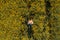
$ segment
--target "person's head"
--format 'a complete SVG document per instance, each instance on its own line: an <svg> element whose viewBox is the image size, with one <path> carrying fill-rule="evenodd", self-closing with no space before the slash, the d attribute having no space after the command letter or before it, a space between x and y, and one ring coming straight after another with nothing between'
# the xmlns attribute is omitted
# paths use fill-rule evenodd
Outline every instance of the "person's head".
<svg viewBox="0 0 60 40"><path fill-rule="evenodd" d="M31 21L33 18L33 16L31 16L30 19Z"/></svg>
<svg viewBox="0 0 60 40"><path fill-rule="evenodd" d="M33 20L31 17L29 20Z"/></svg>

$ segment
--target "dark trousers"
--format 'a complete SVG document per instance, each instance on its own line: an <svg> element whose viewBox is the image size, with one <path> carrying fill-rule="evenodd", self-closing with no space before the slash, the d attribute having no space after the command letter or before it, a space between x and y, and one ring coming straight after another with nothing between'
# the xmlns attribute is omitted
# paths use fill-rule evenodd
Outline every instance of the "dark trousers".
<svg viewBox="0 0 60 40"><path fill-rule="evenodd" d="M33 35L34 30L33 32L32 28L32 24L28 24L28 38L29 38L33 37L34 40L37 40Z"/></svg>
<svg viewBox="0 0 60 40"><path fill-rule="evenodd" d="M32 24L28 24L28 37L31 38L32 34Z"/></svg>

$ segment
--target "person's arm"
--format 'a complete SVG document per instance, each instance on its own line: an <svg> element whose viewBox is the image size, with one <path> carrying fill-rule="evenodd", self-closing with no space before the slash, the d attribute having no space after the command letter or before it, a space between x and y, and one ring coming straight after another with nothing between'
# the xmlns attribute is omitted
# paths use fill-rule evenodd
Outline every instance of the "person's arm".
<svg viewBox="0 0 60 40"><path fill-rule="evenodd" d="M30 23L33 24L33 21Z"/></svg>

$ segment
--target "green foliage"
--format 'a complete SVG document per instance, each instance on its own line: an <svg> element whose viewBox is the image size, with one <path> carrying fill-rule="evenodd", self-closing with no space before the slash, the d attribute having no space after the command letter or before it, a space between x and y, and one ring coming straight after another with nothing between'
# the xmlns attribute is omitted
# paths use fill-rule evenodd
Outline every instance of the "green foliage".
<svg viewBox="0 0 60 40"><path fill-rule="evenodd" d="M48 7L49 11L50 15L51 13L50 17L47 16L46 11L46 10L45 0L4 0L0 0L0 40L29 40L27 32L27 26L25 22L27 19L28 18L29 19L32 15L34 23L32 27L33 32L34 31L33 35L35 39L36 38L38 40L60 40L60 11L59 13L60 9L60 0L49 0L51 1L47 0L46 1L49 1L50 2L52 7L49 9ZM33 40L33 37L30 39Z"/></svg>

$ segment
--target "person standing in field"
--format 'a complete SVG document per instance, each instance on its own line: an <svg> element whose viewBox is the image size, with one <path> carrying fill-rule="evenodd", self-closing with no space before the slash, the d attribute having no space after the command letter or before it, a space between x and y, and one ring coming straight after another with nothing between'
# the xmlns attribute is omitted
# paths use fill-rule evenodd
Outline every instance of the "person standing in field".
<svg viewBox="0 0 60 40"><path fill-rule="evenodd" d="M30 39L33 33L32 32L32 30L33 20L31 19L29 19L27 25L28 23L28 36Z"/></svg>

